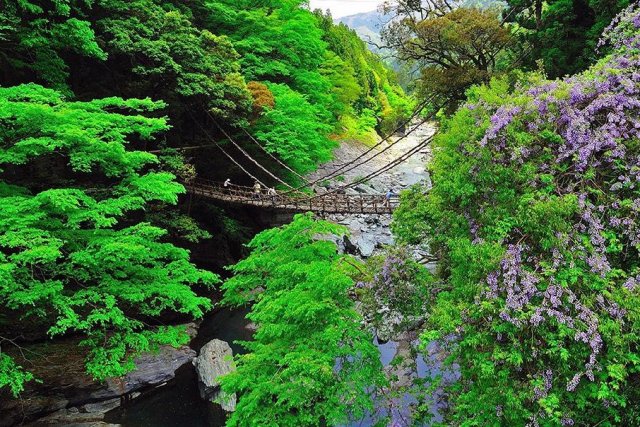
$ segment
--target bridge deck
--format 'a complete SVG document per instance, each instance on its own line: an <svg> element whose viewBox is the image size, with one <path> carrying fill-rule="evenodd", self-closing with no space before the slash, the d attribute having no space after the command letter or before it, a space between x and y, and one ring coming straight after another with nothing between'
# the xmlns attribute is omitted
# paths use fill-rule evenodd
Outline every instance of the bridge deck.
<svg viewBox="0 0 640 427"><path fill-rule="evenodd" d="M267 195L264 188L260 194L256 194L252 188L233 185L224 186L218 183L197 179L185 185L187 191L195 195L234 204L248 205L293 212L305 212L355 214L391 214L399 201L394 197L389 203L384 195L373 195L365 194L353 195L330 193L332 194L310 196L303 193L283 193L275 195Z"/></svg>

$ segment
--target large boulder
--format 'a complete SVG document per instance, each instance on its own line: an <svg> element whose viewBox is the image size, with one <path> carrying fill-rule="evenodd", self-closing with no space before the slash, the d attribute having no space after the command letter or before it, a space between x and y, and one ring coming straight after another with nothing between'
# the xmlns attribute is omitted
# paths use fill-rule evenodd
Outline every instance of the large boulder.
<svg viewBox="0 0 640 427"><path fill-rule="evenodd" d="M193 360L198 376L200 394L202 398L220 404L225 411L230 412L234 411L236 406L236 395L227 395L220 389L219 377L235 370L235 366L233 362L233 353L228 343L222 340L214 339L203 346L198 357Z"/></svg>

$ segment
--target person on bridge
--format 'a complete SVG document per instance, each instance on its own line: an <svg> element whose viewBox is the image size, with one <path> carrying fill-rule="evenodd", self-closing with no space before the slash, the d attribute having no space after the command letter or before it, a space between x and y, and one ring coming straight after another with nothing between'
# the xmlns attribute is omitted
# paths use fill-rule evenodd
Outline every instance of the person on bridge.
<svg viewBox="0 0 640 427"><path fill-rule="evenodd" d="M275 189L273 188L268 188L267 193L267 195L271 197L271 200L275 205L276 201L277 193Z"/></svg>
<svg viewBox="0 0 640 427"><path fill-rule="evenodd" d="M254 198L259 199L261 195L261 184L256 181L254 184L253 188L254 192Z"/></svg>
<svg viewBox="0 0 640 427"><path fill-rule="evenodd" d="M231 183L231 182L230 178L228 178L224 181L223 185L225 188L228 187Z"/></svg>
<svg viewBox="0 0 640 427"><path fill-rule="evenodd" d="M387 207L391 207L391 201L393 197L397 196L397 195L393 189L389 189L385 197L385 204Z"/></svg>

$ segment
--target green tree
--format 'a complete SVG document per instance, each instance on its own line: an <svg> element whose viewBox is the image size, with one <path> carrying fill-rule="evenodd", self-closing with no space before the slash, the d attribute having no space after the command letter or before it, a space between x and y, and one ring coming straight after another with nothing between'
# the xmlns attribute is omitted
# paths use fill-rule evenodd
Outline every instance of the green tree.
<svg viewBox="0 0 640 427"><path fill-rule="evenodd" d="M216 116L232 122L241 122L250 112L251 98L240 70L240 57L228 37L216 35L195 25L189 11L183 12L163 2L151 0L124 1L120 0L100 1L94 13L98 18L96 26L110 56L107 66L111 74L110 78L123 97L148 97L163 99L169 106L174 125L179 125L189 113L197 115L203 111L210 111Z"/></svg>
<svg viewBox="0 0 640 427"><path fill-rule="evenodd" d="M523 43L530 45L522 48L532 51L525 57L532 68L538 59L542 59L546 71L553 78L582 71L597 60L596 46L600 35L616 14L630 4L629 0L507 0L509 7L504 13L508 19L517 23L524 31L520 31Z"/></svg>
<svg viewBox="0 0 640 427"><path fill-rule="evenodd" d="M408 17L403 9L396 9L400 19L394 21L383 30L383 37L388 46L396 51L398 59L419 65L422 76L420 86L424 97L436 96L440 98L439 102L450 99L455 101L464 99L466 89L475 84L487 82L497 70L499 54L507 47L510 37L509 31L503 27L496 11L483 9L461 7L452 9L443 1L444 6L440 6L425 14L425 19L419 19L414 15Z"/></svg>
<svg viewBox="0 0 640 427"><path fill-rule="evenodd" d="M344 423L349 415L357 418L373 408L370 392L383 383L379 355L368 332L360 329L361 318L356 312L348 293L353 286L354 268L337 252L335 243L329 239L344 233L346 229L308 215L297 215L292 223L281 228L268 230L255 237L248 246L252 252L250 256L230 269L235 275L224 283L224 302L235 306L243 305L255 300L248 318L258 325L254 341L243 343L249 353L237 357L237 371L222 378L223 391L239 394L238 406L228 422L229 426L260 425L298 426L303 425L335 425Z"/></svg>
<svg viewBox="0 0 640 427"><path fill-rule="evenodd" d="M94 1L85 1L81 7L76 1L64 0L54 2L35 0L1 0L0 8L0 84L8 85L27 80L36 80L60 89L66 89L69 65L66 59L71 54L95 58L102 60L106 59L106 54L99 46L92 28L84 13Z"/></svg>
<svg viewBox="0 0 640 427"><path fill-rule="evenodd" d="M174 176L158 169L156 155L126 148L137 141L147 141L168 128L164 118L147 118L137 114L161 109L165 104L148 100L109 98L83 102L69 102L58 92L31 84L0 89L0 308L3 320L0 334L4 339L24 321L39 322L51 337L75 332L85 337L81 344L87 348L87 371L97 379L121 375L134 368L133 357L162 343L177 345L185 343L186 335L176 328L149 326L162 313L173 312L199 317L212 305L208 298L198 297L190 287L194 284L212 285L218 279L212 274L198 269L189 262L189 252L163 241L166 231L149 223L136 220L136 215L152 203L174 204L184 187L174 181ZM9 385L15 394L21 390L23 381L31 378L3 353L0 360L0 385Z"/></svg>
<svg viewBox="0 0 640 427"><path fill-rule="evenodd" d="M312 104L302 95L294 91L285 85L268 84L269 88L275 97L275 108L265 110L263 117L256 124L256 135L264 144L267 149L275 153L299 172L306 172L311 170L318 164L331 159L331 151L337 143L327 138L326 134L330 131L331 127L317 120L317 107Z"/></svg>

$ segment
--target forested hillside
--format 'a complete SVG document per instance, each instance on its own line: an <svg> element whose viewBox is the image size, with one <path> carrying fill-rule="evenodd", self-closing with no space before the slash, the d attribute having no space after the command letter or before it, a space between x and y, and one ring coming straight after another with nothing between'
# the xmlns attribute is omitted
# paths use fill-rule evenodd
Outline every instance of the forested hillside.
<svg viewBox="0 0 640 427"><path fill-rule="evenodd" d="M160 344L182 344L186 336L178 329L157 326L159 319L171 312L198 318L213 305L205 289L218 282L215 275L191 265L188 252L173 243L203 239L210 235L175 206L184 189L178 181L187 182L195 176L246 179L213 144L226 145L223 131L234 136L250 153L262 154L250 141L250 134L271 153L297 172L309 171L328 159L341 137L373 142L377 132L391 132L409 113L413 105L380 60L347 27L334 25L328 18L301 8L299 1L279 0L259 2L227 1L21 1L3 0L0 4L0 205L0 339L3 349L20 346L19 336L25 331L51 337L80 334L88 372L97 379L118 376L134 368L131 362L136 355ZM32 375L5 351L0 354L0 384L17 395ZM262 159L276 170L278 164Z"/></svg>
<svg viewBox="0 0 640 427"><path fill-rule="evenodd" d="M382 1L379 10L388 17L379 41L410 74L409 95L398 85L398 76L349 28L300 0L0 0L0 426L26 424L181 426L638 426L640 417L640 3L626 0Z"/></svg>

